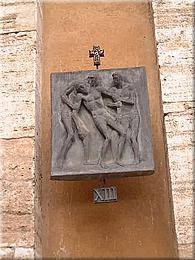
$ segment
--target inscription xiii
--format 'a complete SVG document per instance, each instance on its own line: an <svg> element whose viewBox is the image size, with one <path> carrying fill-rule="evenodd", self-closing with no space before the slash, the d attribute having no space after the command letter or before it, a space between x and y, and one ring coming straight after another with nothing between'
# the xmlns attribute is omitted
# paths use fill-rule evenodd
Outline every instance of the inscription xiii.
<svg viewBox="0 0 195 260"><path fill-rule="evenodd" d="M110 187L104 188L105 187L101 188L97 188L93 190L93 199L95 203L101 203L108 202L117 201L117 191L116 187Z"/></svg>

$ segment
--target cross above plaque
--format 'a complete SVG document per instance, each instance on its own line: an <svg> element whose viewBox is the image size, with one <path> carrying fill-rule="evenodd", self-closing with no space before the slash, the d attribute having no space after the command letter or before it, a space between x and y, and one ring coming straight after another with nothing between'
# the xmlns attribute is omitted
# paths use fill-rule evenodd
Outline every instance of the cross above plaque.
<svg viewBox="0 0 195 260"><path fill-rule="evenodd" d="M101 46L93 46L93 50L89 50L89 57L92 58L93 58L94 66L96 66L97 70L98 68L99 67L101 63L100 62L100 57L104 57L104 50L99 47Z"/></svg>
<svg viewBox="0 0 195 260"><path fill-rule="evenodd" d="M154 172L154 167L150 119L146 75L144 66L135 68L113 69L74 72L56 73L51 73L52 114L52 165L51 175L52 179L76 180L105 177L112 177L133 176L148 175Z"/></svg>

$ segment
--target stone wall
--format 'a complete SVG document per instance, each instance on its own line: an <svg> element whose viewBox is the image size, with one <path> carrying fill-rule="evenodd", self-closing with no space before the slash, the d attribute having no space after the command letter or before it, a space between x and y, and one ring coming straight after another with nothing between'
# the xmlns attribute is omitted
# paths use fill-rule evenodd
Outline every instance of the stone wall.
<svg viewBox="0 0 195 260"><path fill-rule="evenodd" d="M162 92L163 106L167 140L169 161L172 185L176 230L178 241L180 256L185 257L191 257L195 246L193 238L194 227L193 222L193 195L194 197L193 189L194 185L193 172L193 157L194 143L193 139L194 131L193 118L194 120L194 95L193 82L194 78L193 43L193 31L194 1L190 0L154 0L153 5L155 24L155 28L158 52Z"/></svg>
<svg viewBox="0 0 195 260"><path fill-rule="evenodd" d="M40 85L41 75L40 70L41 46L41 10L39 1L31 0L2 0L0 15L0 33L1 81L0 88L1 112L0 117L1 187L1 225L0 256L13 257L33 257L35 244L37 255L41 254L40 242L41 226L41 210L39 198L41 188L40 160L41 156L39 144L40 132L39 125L41 121L40 117ZM193 123L194 97L192 92L193 68L193 36L192 32L193 20L193 0L154 0L153 4L160 71L164 114L168 145L169 161L171 173L175 217L179 248L181 256L192 257L193 239L193 210L192 206L193 190L192 162L193 140Z"/></svg>
<svg viewBox="0 0 195 260"><path fill-rule="evenodd" d="M34 206L35 192L35 129L35 90L39 83L37 73L38 69L37 65L38 51L38 25L37 20L40 8L38 2L31 0L3 0L0 4L0 56L1 60L0 105L1 110L0 119L0 141L1 163L1 194L1 214L0 257L31 258L34 256L35 239L35 210Z"/></svg>

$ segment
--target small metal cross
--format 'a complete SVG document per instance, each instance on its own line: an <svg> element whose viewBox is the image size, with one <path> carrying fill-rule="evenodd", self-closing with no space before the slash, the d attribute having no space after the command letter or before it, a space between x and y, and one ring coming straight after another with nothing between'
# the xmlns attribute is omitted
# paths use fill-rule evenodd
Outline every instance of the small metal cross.
<svg viewBox="0 0 195 260"><path fill-rule="evenodd" d="M89 50L89 57L92 58L93 56L94 67L95 65L98 70L98 65L99 67L101 63L100 62L100 57L104 57L104 50L99 47L101 46L93 46L93 50L91 50L93 51Z"/></svg>

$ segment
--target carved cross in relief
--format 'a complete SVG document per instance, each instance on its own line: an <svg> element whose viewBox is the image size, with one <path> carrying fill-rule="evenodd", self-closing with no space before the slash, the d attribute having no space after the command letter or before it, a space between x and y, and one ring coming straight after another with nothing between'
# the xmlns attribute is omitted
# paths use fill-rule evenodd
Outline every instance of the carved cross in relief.
<svg viewBox="0 0 195 260"><path fill-rule="evenodd" d="M94 63L94 67L95 65L98 70L98 66L101 64L100 61L100 57L104 57L104 50L99 47L101 46L93 46L93 50L91 50L93 51L89 50L89 57L92 58L93 58Z"/></svg>

